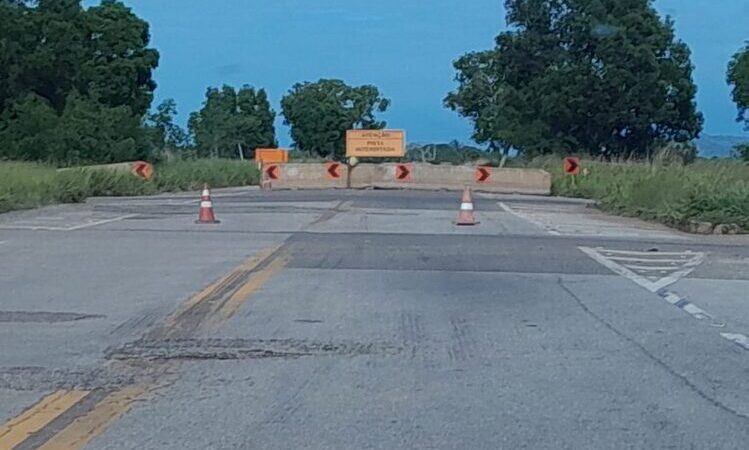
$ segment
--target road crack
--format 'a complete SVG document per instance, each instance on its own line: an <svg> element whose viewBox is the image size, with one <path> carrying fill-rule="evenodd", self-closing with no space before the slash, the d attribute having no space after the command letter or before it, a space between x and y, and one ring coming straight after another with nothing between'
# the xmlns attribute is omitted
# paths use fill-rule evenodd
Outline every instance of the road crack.
<svg viewBox="0 0 749 450"><path fill-rule="evenodd" d="M700 397L715 407L736 417L749 421L749 416L738 411L721 402L721 401L709 395L686 377L675 370L666 363L651 352L644 346L617 328L610 322L598 315L589 308L582 299L578 296L565 284L563 279L559 276L558 284L575 302L585 313L601 324L622 339L639 350L643 354L668 373L675 378L679 380L688 388Z"/></svg>

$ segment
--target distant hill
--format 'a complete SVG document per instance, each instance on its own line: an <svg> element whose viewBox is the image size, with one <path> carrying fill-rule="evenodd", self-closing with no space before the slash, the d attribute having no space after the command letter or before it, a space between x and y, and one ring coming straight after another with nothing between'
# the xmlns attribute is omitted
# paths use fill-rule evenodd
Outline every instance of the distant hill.
<svg viewBox="0 0 749 450"><path fill-rule="evenodd" d="M729 157L734 146L738 144L749 142L749 136L745 137L737 136L724 136L704 135L696 140L695 143L699 150L699 156L705 158L719 157L720 158Z"/></svg>

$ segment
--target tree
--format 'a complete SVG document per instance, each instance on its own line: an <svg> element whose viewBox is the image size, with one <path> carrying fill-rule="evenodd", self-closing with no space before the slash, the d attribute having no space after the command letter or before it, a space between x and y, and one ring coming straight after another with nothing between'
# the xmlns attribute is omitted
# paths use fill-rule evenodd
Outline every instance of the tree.
<svg viewBox="0 0 749 450"><path fill-rule="evenodd" d="M345 154L345 134L348 129L383 129L387 122L377 120L374 113L385 112L390 104L389 100L380 96L379 90L375 86L367 85L356 87L349 86L340 80L329 80L323 79L313 83L308 82L295 84L281 102L282 112L285 118L284 123L291 126L291 134L296 146L299 150L334 159L341 159Z"/></svg>
<svg viewBox="0 0 749 450"><path fill-rule="evenodd" d="M158 63L158 52L148 47L150 39L147 25L119 1L103 0L100 6L84 9L80 0L0 0L0 132L0 155L12 158L49 161L62 164L106 162L148 157L144 130L140 125L150 106L155 85L151 75Z"/></svg>
<svg viewBox="0 0 749 450"><path fill-rule="evenodd" d="M62 165L73 165L127 161L146 158L148 155L139 118L132 115L128 106L109 107L73 91L65 101L65 108L60 115L47 100L35 94L30 94L11 103L0 116L0 158L53 162Z"/></svg>
<svg viewBox="0 0 749 450"><path fill-rule="evenodd" d="M127 105L134 115L141 117L147 113L151 105L156 84L152 78L152 72L158 66L159 56L157 51L148 47L150 40L149 27L148 23L137 17L123 3L113 0L103 0L100 6L89 8L86 12L86 30L88 49L86 56L81 65L81 84L78 89L105 104L113 107Z"/></svg>
<svg viewBox="0 0 749 450"><path fill-rule="evenodd" d="M746 47L735 55L729 65L728 72L728 82L732 89L732 96L734 101L737 105L739 111L738 122L744 122L749 131L749 43Z"/></svg>
<svg viewBox="0 0 749 450"><path fill-rule="evenodd" d="M232 87L226 85L220 90L210 87L206 93L206 98L200 111L192 113L189 120L188 127L195 143L198 155L229 158L237 156L241 159L251 156L256 148L276 146L274 121L275 113L272 109L266 93L263 89L256 90L246 84L238 92Z"/></svg>
<svg viewBox="0 0 749 450"><path fill-rule="evenodd" d="M172 99L167 99L158 105L155 112L149 115L146 122L146 126L150 132L151 136L151 142L155 149L173 151L187 148L189 141L188 133L178 125L174 123L174 118L177 114L176 102Z"/></svg>
<svg viewBox="0 0 749 450"><path fill-rule="evenodd" d="M517 148L529 156L547 153L584 153L605 158L649 158L655 148L668 142L687 142L697 137L702 127L703 119L695 104L696 87L693 82L689 48L675 37L673 23L670 19L662 20L653 8L651 0L506 0L507 18L511 30L498 35L495 49L466 55L456 61L458 89L445 97L446 106L471 119L474 125L474 139L495 148Z"/></svg>

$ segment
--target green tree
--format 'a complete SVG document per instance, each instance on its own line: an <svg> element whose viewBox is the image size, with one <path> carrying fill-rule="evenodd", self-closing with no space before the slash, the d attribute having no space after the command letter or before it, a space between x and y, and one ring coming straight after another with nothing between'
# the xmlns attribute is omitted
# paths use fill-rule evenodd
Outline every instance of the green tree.
<svg viewBox="0 0 749 450"><path fill-rule="evenodd" d="M735 55L729 65L728 72L728 82L732 89L732 96L734 101L737 105L739 112L738 121L743 121L749 131L749 43L746 47Z"/></svg>
<svg viewBox="0 0 749 450"><path fill-rule="evenodd" d="M65 165L106 163L148 158L144 137L139 118L132 115L127 106L110 107L73 92L66 98L64 111L59 115L47 100L35 94L30 94L12 103L0 116L0 158L45 161Z"/></svg>
<svg viewBox="0 0 749 450"><path fill-rule="evenodd" d="M140 125L150 106L155 85L151 75L158 62L158 52L148 47L150 38L147 25L119 1L103 0L100 6L84 9L80 0L0 0L0 143L0 156L31 160L43 160L63 164L109 162L148 156L144 130Z"/></svg>
<svg viewBox="0 0 749 450"><path fill-rule="evenodd" d="M696 87L693 82L689 48L675 38L673 21L659 18L650 0L506 0L507 18L511 30L498 35L495 49L466 55L456 61L458 89L445 97L446 106L471 119L474 125L474 139L495 148L517 148L529 156L547 153L583 153L606 158L649 158L655 148L668 142L688 142L701 132L703 120L695 105Z"/></svg>
<svg viewBox="0 0 749 450"><path fill-rule="evenodd" d="M383 129L387 123L376 119L375 114L385 112L391 101L382 97L375 86L367 85L356 87L349 86L340 80L323 80L313 83L308 82L295 84L290 91L282 100L281 104L286 126L290 124L292 137L298 150L339 160L345 155L345 134L348 129Z"/></svg>
<svg viewBox="0 0 749 450"><path fill-rule="evenodd" d="M167 99L157 106L156 111L149 115L146 122L146 126L150 134L150 139L154 148L159 150L174 151L184 149L189 145L189 138L187 132L181 127L174 123L174 119L177 114L176 102L172 99Z"/></svg>
<svg viewBox="0 0 749 450"><path fill-rule="evenodd" d="M210 87L206 93L206 99L201 110L191 114L188 125L190 133L194 140L198 155L229 158L237 157L241 159L252 157L256 148L276 146L274 121L275 113L272 109L266 93L263 89L256 90L246 84L238 92L232 87L226 85L220 90Z"/></svg>
<svg viewBox="0 0 749 450"><path fill-rule="evenodd" d="M152 77L153 70L158 66L159 54L155 49L149 48L150 36L148 23L137 17L123 3L113 0L103 0L100 6L90 8L85 12L87 52L81 63L80 70L81 83L77 86L80 91L86 93L106 105L114 107L125 105L131 108L133 114L140 117L146 114L151 105L156 84Z"/></svg>

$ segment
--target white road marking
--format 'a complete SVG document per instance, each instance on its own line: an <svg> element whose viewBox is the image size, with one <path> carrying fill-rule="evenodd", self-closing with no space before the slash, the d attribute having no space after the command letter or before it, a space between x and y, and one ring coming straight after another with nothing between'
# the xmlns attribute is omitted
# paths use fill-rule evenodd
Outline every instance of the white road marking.
<svg viewBox="0 0 749 450"><path fill-rule="evenodd" d="M652 263L656 262L661 263L679 263L684 261L684 259L656 259L648 258L630 257L626 257L608 256L608 258L616 261L635 262L641 262Z"/></svg>
<svg viewBox="0 0 749 450"><path fill-rule="evenodd" d="M75 226L64 229L67 231L71 231L83 229L105 224L110 223L116 222L131 218L138 216L138 214L131 214L127 215L121 216L115 218L102 220L88 223Z"/></svg>
<svg viewBox="0 0 749 450"><path fill-rule="evenodd" d="M719 328L726 328L726 323L720 321L703 309L672 291L665 289L665 286L672 284L688 274L704 261L705 254L696 252L669 253L663 252L633 252L596 248L580 247L578 248L596 261L618 274L627 278L659 296L668 303L691 315L695 319L701 321L709 321L711 326ZM680 266L670 267L637 266L633 265L626 266L618 264L614 260L623 260L638 259L638 262L661 262L665 260L638 258L604 256L612 254L625 255L634 254L658 256L663 255L690 258L676 260L684 269L674 272L670 275L655 281L637 273L631 269L637 269L651 272L658 269L671 270ZM740 346L749 351L749 337L741 334L727 333L721 333L722 337Z"/></svg>
<svg viewBox="0 0 749 450"><path fill-rule="evenodd" d="M47 226L25 225L0 225L0 229L17 230L46 231L73 231L83 229L100 225L119 221L138 216L138 214L130 214L113 218L90 222L68 227L55 227Z"/></svg>
<svg viewBox="0 0 749 450"><path fill-rule="evenodd" d="M699 321L707 320L711 321L710 325L714 327L723 328L726 326L726 322L719 322L715 317L691 302L681 297L674 292L667 290L662 290L657 294L670 304L679 308L692 316Z"/></svg>
<svg viewBox="0 0 749 450"><path fill-rule="evenodd" d="M633 270L648 271L670 271L679 266L651 266L629 265L625 265L625 267L626 267Z"/></svg>
<svg viewBox="0 0 749 450"><path fill-rule="evenodd" d="M740 346L746 350L749 350L749 337L742 334L726 333L721 333L721 336L726 339Z"/></svg>
<svg viewBox="0 0 749 450"><path fill-rule="evenodd" d="M556 230L548 228L547 226L540 222L532 218L527 215L519 213L511 208L503 202L497 202L498 206L503 210L519 218L528 222L545 231L551 235L560 236L563 234Z"/></svg>
<svg viewBox="0 0 749 450"><path fill-rule="evenodd" d="M628 255L647 256L678 256L695 255L699 253L689 251L681 252L664 252L658 251L656 252L640 251L618 250L602 249L607 255L612 254Z"/></svg>
<svg viewBox="0 0 749 450"><path fill-rule="evenodd" d="M632 281L654 293L676 282L689 274L704 261L705 254L700 252L644 252L613 250L599 248L579 247L579 249L598 262L616 273ZM616 262L620 257L630 257L625 255L649 256L680 256L686 259L679 260L680 266L665 266L623 265ZM664 276L651 273L655 271L672 272ZM652 259L653 263L660 263L659 259ZM641 271L648 273L647 275L636 272ZM623 255L621 256L613 256L609 255Z"/></svg>

